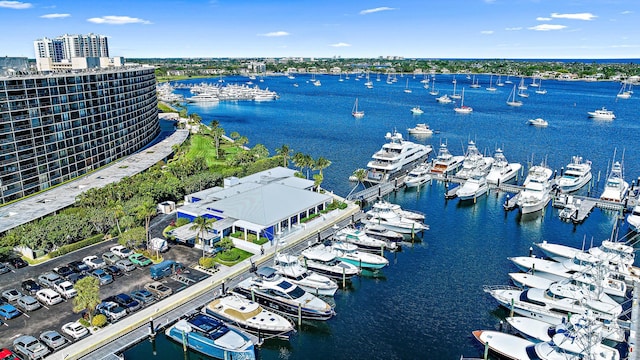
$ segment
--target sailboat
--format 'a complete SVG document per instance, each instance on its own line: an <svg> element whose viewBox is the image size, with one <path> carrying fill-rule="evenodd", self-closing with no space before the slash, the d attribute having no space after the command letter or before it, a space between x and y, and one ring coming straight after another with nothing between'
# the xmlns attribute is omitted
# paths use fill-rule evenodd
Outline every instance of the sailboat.
<svg viewBox="0 0 640 360"><path fill-rule="evenodd" d="M408 84L408 80L409 80L407 77L406 84L406 88L404 90L405 93L412 93L412 91L413 90L409 89Z"/></svg>
<svg viewBox="0 0 640 360"><path fill-rule="evenodd" d="M500 87L504 86L504 84L501 80L501 76L499 73L498 79L496 83L496 86Z"/></svg>
<svg viewBox="0 0 640 360"><path fill-rule="evenodd" d="M435 76L432 80L431 92L430 90L429 94L435 96L439 94L439 92L435 87Z"/></svg>
<svg viewBox="0 0 640 360"><path fill-rule="evenodd" d="M339 80L337 81L342 82L345 80L342 78L342 71L339 75Z"/></svg>
<svg viewBox="0 0 640 360"><path fill-rule="evenodd" d="M364 117L365 114L364 111L360 110L358 110L358 98L356 98L352 111L352 116L355 118L360 118Z"/></svg>
<svg viewBox="0 0 640 360"><path fill-rule="evenodd" d="M528 87L526 86L524 82L524 78L522 76L521 79L520 83L518 87L519 90L527 90Z"/></svg>
<svg viewBox="0 0 640 360"><path fill-rule="evenodd" d="M528 86L535 87L539 87L539 83L536 83L536 77L534 76L532 80L532 83Z"/></svg>
<svg viewBox="0 0 640 360"><path fill-rule="evenodd" d="M473 108L464 105L464 89L463 87L461 98L461 103L460 107L456 107L455 106L454 111L458 113L462 113L467 114L472 112L473 110Z"/></svg>
<svg viewBox="0 0 640 360"><path fill-rule="evenodd" d="M541 83L541 79L538 84L538 89L536 90L535 91L536 94L546 94L547 92L547 90L546 89L542 89Z"/></svg>
<svg viewBox="0 0 640 360"><path fill-rule="evenodd" d="M470 86L472 88L480 88L480 86L476 78L476 77L475 73L473 76L472 83Z"/></svg>
<svg viewBox="0 0 640 360"><path fill-rule="evenodd" d="M516 90L516 86L514 85L509 97L507 101L507 105L517 107L522 106L523 103L521 101L517 101L515 98Z"/></svg>
<svg viewBox="0 0 640 360"><path fill-rule="evenodd" d="M622 86L618 94L617 93L617 98L624 99L628 99L631 97L632 91L626 89L626 82L624 82L623 81Z"/></svg>
<svg viewBox="0 0 640 360"><path fill-rule="evenodd" d="M456 87L457 83L458 82L454 82L453 93L450 97L452 99L460 99L461 97L461 95L456 94ZM453 80L455 81L455 79Z"/></svg>
<svg viewBox="0 0 640 360"><path fill-rule="evenodd" d="M369 73L368 71L366 77L367 81L365 82L365 86L370 89L374 88L373 87L373 83L371 80L370 82Z"/></svg>
<svg viewBox="0 0 640 360"><path fill-rule="evenodd" d="M494 87L493 86L492 80L493 76L492 73L490 79L490 83L489 87L486 88L487 91L494 92L498 89Z"/></svg>
<svg viewBox="0 0 640 360"><path fill-rule="evenodd" d="M379 81L377 82L381 81L380 75L380 71L379 73L378 71L376 81Z"/></svg>
<svg viewBox="0 0 640 360"><path fill-rule="evenodd" d="M505 84L512 84L513 82L509 79L510 75L507 75L507 77L505 81Z"/></svg>

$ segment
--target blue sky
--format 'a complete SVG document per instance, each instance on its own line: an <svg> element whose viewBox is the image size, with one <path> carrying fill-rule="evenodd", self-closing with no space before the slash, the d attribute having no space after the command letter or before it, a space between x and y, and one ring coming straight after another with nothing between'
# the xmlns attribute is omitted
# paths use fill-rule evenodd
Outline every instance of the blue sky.
<svg viewBox="0 0 640 360"><path fill-rule="evenodd" d="M348 0L166 0L50 1L46 0L20 1L0 0L0 56L21 56L34 57L33 40L65 34L85 34L91 32L108 36L111 56L140 57L336 57L402 56L412 58L640 58L640 8L637 0Z"/></svg>

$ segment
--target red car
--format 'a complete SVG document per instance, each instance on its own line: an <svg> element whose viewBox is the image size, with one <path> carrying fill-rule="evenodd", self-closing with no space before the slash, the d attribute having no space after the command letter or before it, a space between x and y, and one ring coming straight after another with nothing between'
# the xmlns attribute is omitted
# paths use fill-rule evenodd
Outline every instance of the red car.
<svg viewBox="0 0 640 360"><path fill-rule="evenodd" d="M20 360L17 356L8 349L4 348L0 350L0 360Z"/></svg>

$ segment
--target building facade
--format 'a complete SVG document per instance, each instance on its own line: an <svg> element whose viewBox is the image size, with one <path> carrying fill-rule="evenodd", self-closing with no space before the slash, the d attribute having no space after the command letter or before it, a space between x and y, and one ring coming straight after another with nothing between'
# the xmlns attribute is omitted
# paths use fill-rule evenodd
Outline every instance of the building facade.
<svg viewBox="0 0 640 360"><path fill-rule="evenodd" d="M118 68L66 73L43 74L24 76L0 77L0 203L5 203L48 188L86 173L139 150L151 142L160 132L158 117L155 73L153 67Z"/></svg>
<svg viewBox="0 0 640 360"><path fill-rule="evenodd" d="M34 42L34 48L37 67L39 71L64 71L72 69L82 69L102 67L107 67L115 62L115 66L122 66L123 61L121 57L109 59L108 40L106 36L91 34L85 35L72 35L66 34L52 39L48 38L39 39Z"/></svg>

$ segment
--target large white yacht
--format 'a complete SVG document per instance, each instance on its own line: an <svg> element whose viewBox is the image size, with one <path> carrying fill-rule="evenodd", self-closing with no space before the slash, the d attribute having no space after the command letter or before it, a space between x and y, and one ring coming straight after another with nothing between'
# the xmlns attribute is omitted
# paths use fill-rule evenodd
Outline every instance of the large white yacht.
<svg viewBox="0 0 640 360"><path fill-rule="evenodd" d="M360 273L359 269L354 265L337 259L335 254L329 251L324 245L320 244L316 246L308 248L302 251L302 256L305 258L304 263L306 267L318 273L334 279L350 279Z"/></svg>
<svg viewBox="0 0 640 360"><path fill-rule="evenodd" d="M436 159L432 162L431 172L437 174L445 175L455 173L462 164L465 156L454 156L448 151L446 143L440 144L439 152Z"/></svg>
<svg viewBox="0 0 640 360"><path fill-rule="evenodd" d="M478 173L486 175L494 161L493 157L487 157L483 156L477 148L474 141L470 140L468 144L467 150L463 161L462 168L457 172L456 176L463 179L467 179L473 175L473 174Z"/></svg>
<svg viewBox="0 0 640 360"><path fill-rule="evenodd" d="M393 179L409 169L414 167L416 163L424 162L432 151L431 145L417 144L409 141L405 141L400 133L395 131L392 133L387 133L385 137L388 141L380 150L373 154L372 159L367 166L367 177L364 182L373 183L381 183L389 181Z"/></svg>
<svg viewBox="0 0 640 360"><path fill-rule="evenodd" d="M333 296L339 287L334 281L327 277L316 273L303 267L300 263L298 258L292 255L277 253L274 259L274 264L273 268L280 274L286 278L291 282L297 285L304 290L314 295Z"/></svg>
<svg viewBox="0 0 640 360"><path fill-rule="evenodd" d="M498 148L495 153L493 157L494 161L488 174L486 179L489 184L502 184L511 180L516 177L522 166L521 164L517 163L509 163L503 153L502 149Z"/></svg>
<svg viewBox="0 0 640 360"><path fill-rule="evenodd" d="M626 219L630 229L636 233L640 232L640 205L635 205L632 211L627 217L627 219Z"/></svg>
<svg viewBox="0 0 640 360"><path fill-rule="evenodd" d="M595 119L606 120L611 120L615 119L615 115L612 111L608 110L604 107L600 108L602 109L598 109L592 112L588 112L589 116L590 117Z"/></svg>
<svg viewBox="0 0 640 360"><path fill-rule="evenodd" d="M628 245L622 242L607 240L603 240L600 246L588 248L588 253L603 261L609 262L613 264L623 264L627 266L633 265L635 258L635 254L633 246ZM578 253L584 253L585 251L580 249L560 244L550 243L545 240L543 242L534 244L548 257L559 262L569 259L573 259Z"/></svg>
<svg viewBox="0 0 640 360"><path fill-rule="evenodd" d="M587 161L583 162L581 156L573 156L570 164L568 164L564 173L557 183L558 187L564 192L570 192L577 191L588 183L592 179L591 166L591 162Z"/></svg>
<svg viewBox="0 0 640 360"><path fill-rule="evenodd" d="M487 182L485 176L480 173L475 173L464 182L458 189L456 193L457 197L462 201L471 200L475 200L481 196L487 193L488 187Z"/></svg>
<svg viewBox="0 0 640 360"><path fill-rule="evenodd" d="M355 245L362 250L367 251L378 251L376 252L384 251L384 249L395 250L397 246L397 244L393 242L388 243L382 240L368 236L364 231L353 227L345 227L345 228L338 230L334 236L339 241L350 243Z"/></svg>
<svg viewBox="0 0 640 360"><path fill-rule="evenodd" d="M613 165L610 173L607 179L604 190L600 198L600 199L608 201L617 202L622 202L628 190L629 184L623 179L623 167L621 163L616 161Z"/></svg>
<svg viewBox="0 0 640 360"><path fill-rule="evenodd" d="M430 165L424 162L414 169L409 172L405 178L404 183L407 188L411 188L418 187L430 181L431 180L430 169Z"/></svg>
<svg viewBox="0 0 640 360"><path fill-rule="evenodd" d="M551 179L553 172L543 164L540 165L532 166L529 171L524 183L524 188L520 194L517 204L522 214L534 213L541 210L547 205L551 198L550 192L551 188Z"/></svg>

